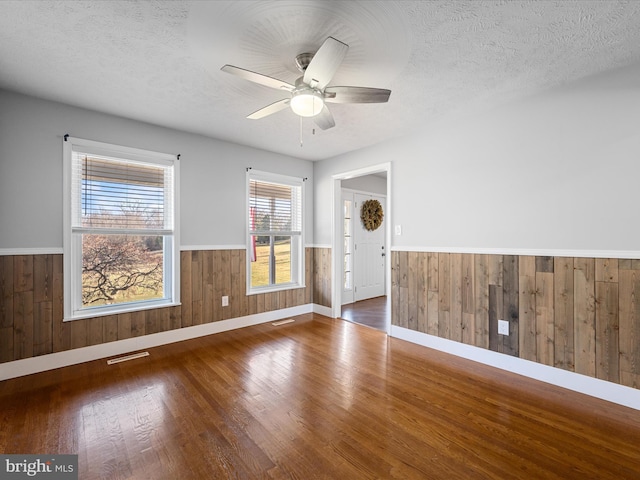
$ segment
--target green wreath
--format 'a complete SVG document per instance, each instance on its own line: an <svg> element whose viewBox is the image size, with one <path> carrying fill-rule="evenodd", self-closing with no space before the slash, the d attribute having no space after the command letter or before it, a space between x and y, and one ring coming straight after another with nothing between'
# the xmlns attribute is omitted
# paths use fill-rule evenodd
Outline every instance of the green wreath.
<svg viewBox="0 0 640 480"><path fill-rule="evenodd" d="M374 231L381 226L384 214L382 206L378 200L372 199L362 202L361 213L361 219L365 228L369 231Z"/></svg>

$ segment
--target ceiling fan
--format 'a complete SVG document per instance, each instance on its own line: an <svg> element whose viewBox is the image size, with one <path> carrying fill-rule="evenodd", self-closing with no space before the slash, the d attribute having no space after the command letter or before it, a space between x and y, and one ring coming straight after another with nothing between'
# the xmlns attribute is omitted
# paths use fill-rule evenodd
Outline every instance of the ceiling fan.
<svg viewBox="0 0 640 480"><path fill-rule="evenodd" d="M312 117L315 122L321 129L325 130L335 126L334 118L325 103L383 103L388 101L391 91L386 89L349 86L327 86L330 82L347 53L348 45L332 37L328 37L315 54L309 53L303 53L296 56L296 65L303 75L296 80L294 85L272 77L231 65L224 65L220 70L259 84L276 89L289 91L290 96L269 105L247 116L250 119L260 119L289 107L293 112L302 117Z"/></svg>

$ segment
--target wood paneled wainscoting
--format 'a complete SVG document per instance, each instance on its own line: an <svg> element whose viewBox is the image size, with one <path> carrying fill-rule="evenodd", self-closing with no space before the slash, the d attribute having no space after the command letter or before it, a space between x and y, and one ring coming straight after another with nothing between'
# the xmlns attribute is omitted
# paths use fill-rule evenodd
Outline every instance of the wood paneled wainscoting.
<svg viewBox="0 0 640 480"><path fill-rule="evenodd" d="M314 303L314 295L318 296L320 305L330 306L330 280L324 278L330 271L330 250L310 248L305 249L306 288L246 296L246 269L245 250L241 249L182 251L181 256L181 302L180 306L63 322L63 259L61 254L25 255L0 255L0 363L177 329ZM221 307L222 295L229 295L229 307Z"/></svg>
<svg viewBox="0 0 640 480"><path fill-rule="evenodd" d="M331 248L321 247L314 247L313 260L313 300L315 304L327 307L331 307Z"/></svg>
<svg viewBox="0 0 640 480"><path fill-rule="evenodd" d="M605 258L583 258L447 253L392 251L392 321L394 325L494 351L635 388L640 388L640 260ZM498 319L509 321L510 336L498 335Z"/></svg>

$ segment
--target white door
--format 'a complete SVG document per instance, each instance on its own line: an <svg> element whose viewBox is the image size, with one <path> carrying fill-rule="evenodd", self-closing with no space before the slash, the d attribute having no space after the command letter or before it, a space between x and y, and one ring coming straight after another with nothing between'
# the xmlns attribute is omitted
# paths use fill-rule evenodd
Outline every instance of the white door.
<svg viewBox="0 0 640 480"><path fill-rule="evenodd" d="M384 212L386 212L386 197L370 194L366 195L354 193L354 211L352 216L353 236L353 260L354 300L357 301L385 295L385 265L386 259L384 218L381 226L371 232L365 228L361 219L361 207L363 202L370 199L377 199L381 204Z"/></svg>

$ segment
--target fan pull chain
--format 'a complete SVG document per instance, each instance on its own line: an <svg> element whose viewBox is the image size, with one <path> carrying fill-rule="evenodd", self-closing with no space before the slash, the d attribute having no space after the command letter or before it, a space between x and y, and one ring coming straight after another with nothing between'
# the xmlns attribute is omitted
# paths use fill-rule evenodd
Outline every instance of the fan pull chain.
<svg viewBox="0 0 640 480"><path fill-rule="evenodd" d="M300 146L302 149L303 145L303 119L301 115L300 117Z"/></svg>

